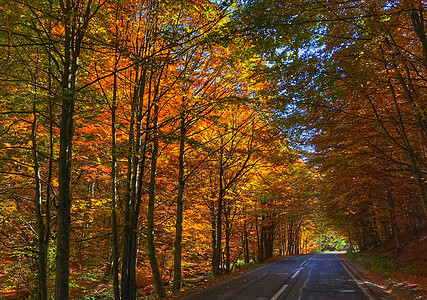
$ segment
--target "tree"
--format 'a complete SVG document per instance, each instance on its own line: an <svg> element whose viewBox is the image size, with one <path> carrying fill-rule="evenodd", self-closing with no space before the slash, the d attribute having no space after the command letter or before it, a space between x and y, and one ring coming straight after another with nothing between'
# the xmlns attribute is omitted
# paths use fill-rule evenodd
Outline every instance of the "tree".
<svg viewBox="0 0 427 300"><path fill-rule="evenodd" d="M71 198L70 189L70 181L72 150L74 107L77 89L77 75L79 67L79 58L84 35L91 19L99 8L100 4L92 11L92 1L88 1L87 6L69 1L61 3L59 9L51 4L44 6L29 1L22 3L21 11L32 19L28 22L27 33L21 37L28 42L15 46L29 49L32 54L40 50L45 51L49 63L48 76L46 88L51 93L51 78L57 79L61 87L62 110L60 138L59 171L58 226L57 237L58 244L57 251L56 298L68 299L69 249L70 215ZM43 213L41 205L41 188L39 172L39 152L36 147L36 115L34 111L34 117L32 134L34 159L35 164L34 171L36 183L36 192L35 201L37 209L37 217L39 225L40 253L40 289L39 298L47 298L45 275L47 248L49 238L50 206L50 186L48 189L46 205L46 227L43 223L42 217ZM64 17L61 21L63 32L58 42L64 46L63 52L54 46L56 39L52 34L52 26L57 12L63 13ZM35 84L36 88L35 92L38 93L38 70L39 66L37 63L29 67L35 67L33 72L36 76ZM57 71L61 74L61 78L55 77L49 67L57 66ZM17 30L11 34L19 34ZM51 156L53 146L51 141ZM48 177L51 178L51 170ZM53 119L52 112L50 118ZM34 109L38 108L34 105Z"/></svg>
<svg viewBox="0 0 427 300"><path fill-rule="evenodd" d="M265 72L271 75L271 82L276 85L276 97L272 104L279 112L276 118L278 125L293 131L297 143L313 146L312 163L319 166L325 174L324 190L328 190L330 210L334 212L333 217L339 219L340 210L335 210L334 205L339 202L348 208L346 217L359 219L360 240L366 249L385 237L374 232L384 232L384 236L389 236L389 226L398 233L395 222L396 208L396 196L401 206L401 213L411 209L411 218L420 219L415 207L422 208L425 215L425 151L418 147L425 143L425 114L420 96L425 87L425 67L423 14L426 8L423 3L372 1L357 3L342 3L338 1L318 2L307 1L299 2L277 3L270 1L248 1L236 18L237 24L244 24L246 28L238 33L254 40L260 52L265 53L270 65ZM413 199L419 199L414 203L398 192L395 187L409 187L419 192ZM394 234L395 242L399 244L398 234ZM377 206L384 208L389 213L385 214ZM362 192L364 200L362 205L360 198Z"/></svg>
<svg viewBox="0 0 427 300"><path fill-rule="evenodd" d="M195 1L164 2L158 1L64 1L10 1L0 4L5 13L1 17L9 26L1 28L1 79L0 127L1 166L0 247L6 254L2 260L15 277L20 289L44 299L49 298L53 290L51 268L56 253L56 298L67 299L83 286L89 295L96 289L90 282L111 284L115 299L136 299L138 288L153 280L159 295L164 295L167 287L164 283L173 279L173 291L179 291L183 280L197 272L208 273L211 266L217 276L238 266L243 254L246 261L264 259L283 249L285 226L293 221L292 232L286 237L293 243L290 251L299 252L307 216L292 207L291 202L301 204L304 197L291 192L285 196L279 188L272 194L266 186L276 182L265 174L287 177L273 169L294 159L295 154L276 140L286 138L272 125L271 110L266 108L273 83L266 80L268 62L235 31L237 25L230 22L236 7L227 2ZM38 268L39 287L35 288L34 272ZM277 182L290 188L293 182L281 179ZM56 252L50 240L51 234L57 241ZM287 224L278 222L280 216L286 216ZM283 238L279 241L276 234L279 229ZM1 291L12 287L2 283ZM295 177L305 178L303 174L296 172ZM261 190L265 198L257 197Z"/></svg>
<svg viewBox="0 0 427 300"><path fill-rule="evenodd" d="M61 72L61 87L62 109L60 127L60 148L58 161L59 173L58 205L57 210L58 214L56 271L55 287L55 299L68 299L69 293L69 264L70 242L70 230L71 222L70 218L71 198L71 175L72 147L74 128L74 108L77 95L77 78L79 70L79 62L82 45L85 34L91 20L102 3L95 4L93 9L91 0L83 4L68 0L65 2L61 2L60 11L63 15L63 26L64 30L63 41L64 49L62 59L63 66Z"/></svg>

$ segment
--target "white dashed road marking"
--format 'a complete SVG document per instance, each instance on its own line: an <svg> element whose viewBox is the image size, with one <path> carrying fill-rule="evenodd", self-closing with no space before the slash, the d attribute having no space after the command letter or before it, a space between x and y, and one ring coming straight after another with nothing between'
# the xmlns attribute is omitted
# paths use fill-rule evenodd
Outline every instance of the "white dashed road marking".
<svg viewBox="0 0 427 300"><path fill-rule="evenodd" d="M277 300L278 298L282 293L288 286L289 285L285 285L269 300Z"/></svg>
<svg viewBox="0 0 427 300"><path fill-rule="evenodd" d="M300 272L300 270L298 270L292 277L292 279L296 277Z"/></svg>

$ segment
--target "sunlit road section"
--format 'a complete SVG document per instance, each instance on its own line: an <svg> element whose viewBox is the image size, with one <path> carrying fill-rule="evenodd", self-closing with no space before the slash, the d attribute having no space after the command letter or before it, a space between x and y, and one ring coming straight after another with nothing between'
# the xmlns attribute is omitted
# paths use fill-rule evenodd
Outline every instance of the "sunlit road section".
<svg viewBox="0 0 427 300"><path fill-rule="evenodd" d="M355 273L334 253L301 255L288 258L271 264L221 284L182 298L184 300L222 300L231 299L242 300L246 299L263 300L292 300L296 299L307 300L377 300L395 299L379 287L368 281L361 278Z"/></svg>

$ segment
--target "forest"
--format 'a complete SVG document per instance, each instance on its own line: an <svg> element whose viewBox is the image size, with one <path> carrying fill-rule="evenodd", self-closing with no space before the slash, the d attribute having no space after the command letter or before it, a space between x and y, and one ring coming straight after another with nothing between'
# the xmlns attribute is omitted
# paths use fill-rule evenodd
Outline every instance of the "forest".
<svg viewBox="0 0 427 300"><path fill-rule="evenodd" d="M425 230L427 223L427 6L423 0L223 0L0 0L0 293L20 299L141 299L142 295L155 294L159 297L179 293L192 280L204 281L231 272L245 265L261 263L275 256L302 254L315 250L344 249L363 252L390 240L400 252L406 236Z"/></svg>

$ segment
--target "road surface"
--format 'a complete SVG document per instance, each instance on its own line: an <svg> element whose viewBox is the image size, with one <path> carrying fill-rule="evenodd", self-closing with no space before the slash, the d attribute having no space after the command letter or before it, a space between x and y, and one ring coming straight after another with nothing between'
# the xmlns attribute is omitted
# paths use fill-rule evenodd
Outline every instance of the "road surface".
<svg viewBox="0 0 427 300"><path fill-rule="evenodd" d="M305 300L376 300L395 299L373 284L360 278L344 264L336 254L323 254L298 255L271 264L221 284L182 298L182 300L225 300L229 299L242 300L294 300L298 299Z"/></svg>

